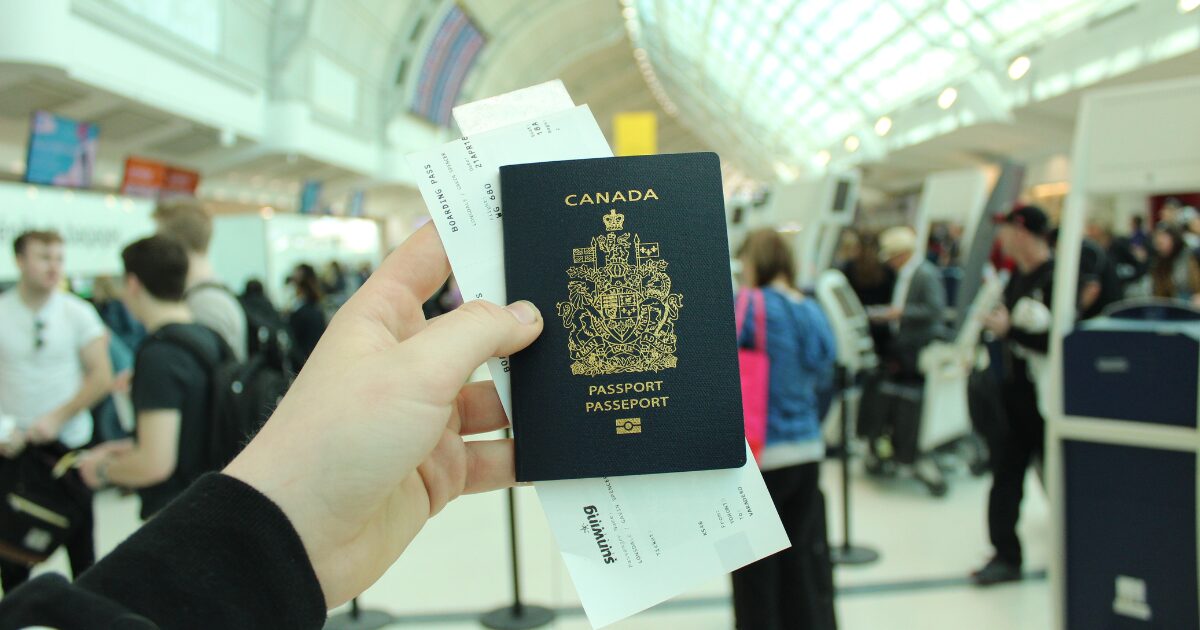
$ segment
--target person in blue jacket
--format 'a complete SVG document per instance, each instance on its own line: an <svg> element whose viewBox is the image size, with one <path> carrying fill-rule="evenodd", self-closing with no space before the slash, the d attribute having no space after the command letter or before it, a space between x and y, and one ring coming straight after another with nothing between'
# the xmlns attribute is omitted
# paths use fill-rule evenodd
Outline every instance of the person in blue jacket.
<svg viewBox="0 0 1200 630"><path fill-rule="evenodd" d="M833 599L832 570L826 536L824 499L819 487L820 464L825 454L817 390L830 380L835 360L835 342L828 320L816 301L805 298L795 287L795 263L790 247L775 230L764 229L749 233L738 253L743 291L761 291L765 310L766 346L769 365L767 441L759 456L759 466L793 547L735 571L732 577L735 618L739 629L802 628L816 630L836 627ZM738 342L740 347L752 347L756 336L753 300L749 300Z"/></svg>

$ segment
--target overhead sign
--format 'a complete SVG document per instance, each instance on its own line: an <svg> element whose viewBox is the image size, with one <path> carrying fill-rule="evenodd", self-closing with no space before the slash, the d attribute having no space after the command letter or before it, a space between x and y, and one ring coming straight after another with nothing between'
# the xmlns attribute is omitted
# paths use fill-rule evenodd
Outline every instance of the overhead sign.
<svg viewBox="0 0 1200 630"><path fill-rule="evenodd" d="M151 198L166 198L178 196L194 196L200 177L199 173L145 158L130 156L126 161L124 179L121 188L121 193L126 195Z"/></svg>
<svg viewBox="0 0 1200 630"><path fill-rule="evenodd" d="M613 128L614 134L615 155L620 156L652 155L657 153L657 115L649 110L640 112L623 112L615 114Z"/></svg>
<svg viewBox="0 0 1200 630"><path fill-rule="evenodd" d="M32 116L25 181L32 183L79 188L86 188L91 185L93 168L95 162L98 127L94 124L77 121L42 111L35 111Z"/></svg>

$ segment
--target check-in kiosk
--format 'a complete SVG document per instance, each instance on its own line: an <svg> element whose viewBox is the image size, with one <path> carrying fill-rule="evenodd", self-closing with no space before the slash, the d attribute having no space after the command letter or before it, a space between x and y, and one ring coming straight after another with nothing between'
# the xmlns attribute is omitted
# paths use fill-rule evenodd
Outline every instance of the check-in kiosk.
<svg viewBox="0 0 1200 630"><path fill-rule="evenodd" d="M770 214L777 226L783 229L794 228L796 236L793 243L797 259L797 283L804 288L813 287L820 273L831 267L843 230L853 223L862 174L856 170L829 173L815 178L797 181L781 187L772 193Z"/></svg>
<svg viewBox="0 0 1200 630"><path fill-rule="evenodd" d="M1007 272L989 274L982 287L977 293L954 339L949 342L933 342L920 354L918 366L925 378L921 425L918 440L919 447L924 453L971 434L972 429L968 396L968 384L971 373L981 362L986 353L979 344L983 317L1001 303L1008 276Z"/></svg>
<svg viewBox="0 0 1200 630"><path fill-rule="evenodd" d="M932 224L936 222L950 222L960 224L963 230L961 241L964 250L970 247L987 203L990 183L987 171L979 168L970 168L957 170L936 172L926 176L918 205L914 228L917 234L918 255L925 255Z"/></svg>
<svg viewBox="0 0 1200 630"><path fill-rule="evenodd" d="M854 565L874 562L880 555L873 549L852 544L851 535L849 464L852 431L850 425L857 416L862 389L854 386L858 374L876 367L877 358L866 312L845 276L837 269L828 269L819 275L814 292L831 325L837 347L837 387L838 393L824 423L826 442L840 444L842 492L842 543L832 548L834 563Z"/></svg>
<svg viewBox="0 0 1200 630"><path fill-rule="evenodd" d="M925 378L918 447L924 453L970 434L971 428L967 394L968 380L975 362L976 344L979 338L977 329L973 337L964 338L961 333L954 342L931 342L920 355L918 365ZM972 168L934 173L926 178L918 207L915 225L918 248L914 256L924 257L932 222L953 221L963 226L962 254L967 255L989 200L989 177L983 169Z"/></svg>
<svg viewBox="0 0 1200 630"><path fill-rule="evenodd" d="M1075 286L1086 209L1099 198L1120 193L1156 194L1200 189L1200 78L1095 91L1082 99L1073 148L1071 190L1063 210L1057 254L1049 385L1043 405L1047 410L1046 468L1055 546L1051 567L1055 627L1076 630L1100 628L1200 628L1200 600L1197 502L1200 444L1198 393L1200 386L1200 323L1180 320L1191 310L1186 305L1121 307L1104 318L1075 325L1075 292L1060 288Z"/></svg>
<svg viewBox="0 0 1200 630"><path fill-rule="evenodd" d="M862 304L846 278L839 270L828 269L820 274L815 289L815 295L824 310L828 315L837 346L837 363L852 373L859 373L875 367L877 362L873 341L870 333L869 320Z"/></svg>

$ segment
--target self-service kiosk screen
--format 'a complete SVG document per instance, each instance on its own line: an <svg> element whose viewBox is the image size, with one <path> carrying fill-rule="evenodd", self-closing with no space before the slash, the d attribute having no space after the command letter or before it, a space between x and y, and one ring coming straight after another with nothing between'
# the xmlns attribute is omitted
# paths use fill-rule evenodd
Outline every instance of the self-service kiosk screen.
<svg viewBox="0 0 1200 630"><path fill-rule="evenodd" d="M849 286L838 286L834 288L833 293L842 312L843 317L849 318L855 316L858 311L854 304L859 300Z"/></svg>
<svg viewBox="0 0 1200 630"><path fill-rule="evenodd" d="M837 184L832 210L834 212L842 212L846 209L851 183L849 180L839 180Z"/></svg>

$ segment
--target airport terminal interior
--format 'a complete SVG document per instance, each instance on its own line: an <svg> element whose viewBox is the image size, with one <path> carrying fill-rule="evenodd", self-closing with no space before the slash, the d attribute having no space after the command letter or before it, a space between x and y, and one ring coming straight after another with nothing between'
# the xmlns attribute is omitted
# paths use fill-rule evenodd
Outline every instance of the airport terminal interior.
<svg viewBox="0 0 1200 630"><path fill-rule="evenodd" d="M499 628L958 630L1200 629L1200 0L0 0L0 627L104 627L106 610L71 603L97 597L158 627ZM336 586L305 520L326 495L424 480L419 506L435 510L445 437L469 459L452 495L470 489L396 544L345 554ZM174 561L255 548L221 535L186 553L204 486L235 455L228 476L273 509L292 554L247 571ZM414 459L391 478L370 479L389 465L357 454L343 427L397 408L440 371L458 377L432 436L384 431L377 446ZM542 337L525 351L491 340L491 360L463 366L497 313L470 302L528 298L541 312ZM367 373L335 362L371 318L398 349L440 333L446 345ZM307 467L315 481L300 509L264 477ZM303 424L305 387L323 388L348 415ZM460 441L484 397L493 417L515 416L515 458L499 421ZM240 610L229 592L252 576L263 610ZM141 564L113 551L158 541ZM704 464L721 442L738 463ZM319 448L338 457L306 463L303 448ZM285 611L317 608L309 626Z"/></svg>

